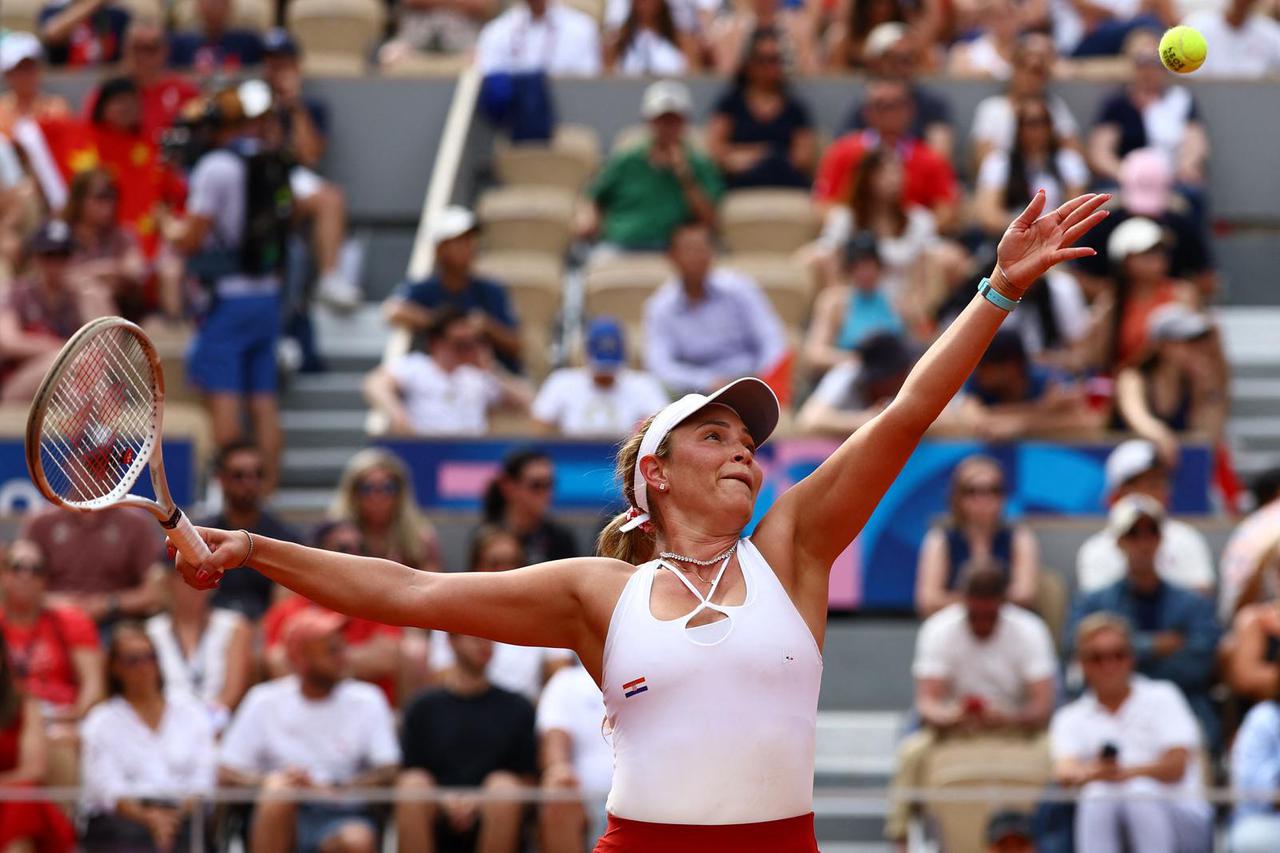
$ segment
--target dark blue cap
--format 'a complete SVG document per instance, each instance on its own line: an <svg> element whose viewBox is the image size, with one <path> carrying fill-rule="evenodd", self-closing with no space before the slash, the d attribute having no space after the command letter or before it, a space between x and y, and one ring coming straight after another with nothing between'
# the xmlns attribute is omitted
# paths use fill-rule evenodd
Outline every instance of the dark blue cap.
<svg viewBox="0 0 1280 853"><path fill-rule="evenodd" d="M263 37L263 50L266 55L285 55L295 57L299 55L299 48L296 42L287 30L282 27L276 27L269 30Z"/></svg>
<svg viewBox="0 0 1280 853"><path fill-rule="evenodd" d="M622 326L614 317L598 317L589 324L586 335L586 350L588 362L593 369L612 371L621 367L626 360L624 336Z"/></svg>

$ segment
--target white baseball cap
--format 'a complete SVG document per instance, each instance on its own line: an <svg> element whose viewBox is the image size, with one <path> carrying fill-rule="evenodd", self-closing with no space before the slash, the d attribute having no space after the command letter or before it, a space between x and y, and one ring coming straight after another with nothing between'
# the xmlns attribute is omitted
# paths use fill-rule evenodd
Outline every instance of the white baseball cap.
<svg viewBox="0 0 1280 853"><path fill-rule="evenodd" d="M1107 246L1108 257L1112 262L1119 263L1131 255L1143 253L1159 246L1163 238L1163 232L1160 226L1152 220L1144 217L1131 217L1117 226L1108 239Z"/></svg>
<svg viewBox="0 0 1280 853"><path fill-rule="evenodd" d="M1130 532L1138 521L1144 518L1152 520L1158 528L1162 527L1165 517L1165 511L1159 502L1145 495L1132 494L1116 502L1111 509L1108 518L1108 530L1112 536L1118 539Z"/></svg>
<svg viewBox="0 0 1280 853"><path fill-rule="evenodd" d="M905 24L895 21L888 21L875 26L868 34L865 40L863 51L865 58L877 58L881 56L905 37L908 33L908 29Z"/></svg>
<svg viewBox="0 0 1280 853"><path fill-rule="evenodd" d="M1105 481L1109 495L1136 477L1160 465L1156 445L1145 439L1130 439L1117 446L1108 457L1105 464Z"/></svg>
<svg viewBox="0 0 1280 853"><path fill-rule="evenodd" d="M640 460L655 454L662 441L673 429L712 403L727 406L738 414L758 447L764 443L776 428L780 415L780 408L776 395L766 383L756 377L747 377L731 382L709 395L689 394L663 408L655 417L642 440L633 477L635 510L639 512L621 528L624 533L650 520L646 481L641 471Z"/></svg>
<svg viewBox="0 0 1280 853"><path fill-rule="evenodd" d="M25 32L8 31L0 35L0 72L6 73L12 70L22 62L29 59L39 62L43 57L43 50L40 42L33 34Z"/></svg>
<svg viewBox="0 0 1280 853"><path fill-rule="evenodd" d="M478 226L476 218L472 211L460 205L450 205L444 209L430 227L429 234L432 245L436 245L476 230Z"/></svg>
<svg viewBox="0 0 1280 853"><path fill-rule="evenodd" d="M1152 342L1172 341L1181 342L1196 340L1208 334L1212 329L1212 323L1205 315L1181 303L1172 303L1160 307L1153 311L1148 320L1147 329L1148 339Z"/></svg>
<svg viewBox="0 0 1280 853"><path fill-rule="evenodd" d="M692 111L692 100L688 88L681 82L674 80L659 80L648 86L643 94L641 114L644 119L649 120L668 114L686 116Z"/></svg>

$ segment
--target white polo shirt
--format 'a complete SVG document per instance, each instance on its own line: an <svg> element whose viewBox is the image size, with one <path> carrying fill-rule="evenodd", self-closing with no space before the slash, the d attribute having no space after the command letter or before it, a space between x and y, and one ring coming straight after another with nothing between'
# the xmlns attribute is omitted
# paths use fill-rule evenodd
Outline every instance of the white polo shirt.
<svg viewBox="0 0 1280 853"><path fill-rule="evenodd" d="M502 398L502 389L497 379L489 373L472 365L462 365L447 373L429 356L421 352L410 352L389 363L388 370L401 394L416 434L443 436L482 435L488 430L488 410Z"/></svg>
<svg viewBox="0 0 1280 853"><path fill-rule="evenodd" d="M1221 11L1201 11L1187 17L1183 23L1200 31L1209 46L1205 61L1199 71L1201 75L1228 78L1257 78L1280 73L1280 23L1263 15L1251 15L1239 29L1231 28Z"/></svg>
<svg viewBox="0 0 1280 853"><path fill-rule="evenodd" d="M594 19L582 12L552 1L542 17L534 21L526 4L519 1L482 28L476 45L476 64L483 75L498 72L517 73L539 71L558 76L598 76L601 71L601 51L598 28Z"/></svg>
<svg viewBox="0 0 1280 853"><path fill-rule="evenodd" d="M1213 588L1215 581L1214 562L1205 537L1191 525L1176 519L1167 519L1162 526L1162 540L1156 555L1157 574L1168 583L1190 589ZM1104 530L1090 537L1080 548L1077 558L1077 591L1084 593L1095 591L1118 582L1126 575L1127 561L1112 534Z"/></svg>
<svg viewBox="0 0 1280 853"><path fill-rule="evenodd" d="M912 672L916 679L933 678L946 680L950 684L952 695L958 698L977 696L1005 714L1013 714L1023 705L1028 685L1055 676L1057 665L1052 639L1044 622L1035 614L1011 604L1002 605L994 632L984 640L975 636L968 625L965 605L961 602L944 608L925 620L918 634Z"/></svg>
<svg viewBox="0 0 1280 853"><path fill-rule="evenodd" d="M627 369L619 370L611 387L601 387L594 382L591 371L586 368L563 368L552 372L541 388L532 406L532 415L538 421L553 425L566 436L620 438L630 433L643 420L668 404L669 398L659 381L649 373Z"/></svg>

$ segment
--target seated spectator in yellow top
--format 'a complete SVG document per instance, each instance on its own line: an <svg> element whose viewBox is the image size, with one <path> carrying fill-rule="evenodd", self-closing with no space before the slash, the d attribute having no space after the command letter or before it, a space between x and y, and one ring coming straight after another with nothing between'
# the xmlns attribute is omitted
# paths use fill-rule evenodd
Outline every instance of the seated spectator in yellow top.
<svg viewBox="0 0 1280 853"><path fill-rule="evenodd" d="M569 436L619 439L631 433L638 424L667 404L669 398L658 379L649 373L627 368L626 342L621 324L612 317L598 317L588 325L585 343L586 365L582 367L565 367L553 371L543 384L534 400L531 412L536 426L543 430Z"/></svg>
<svg viewBox="0 0 1280 853"><path fill-rule="evenodd" d="M525 382L503 370L496 362L474 319L450 307L437 312L426 332L425 349L408 353L374 370L366 379L364 385L365 396L373 408L387 417L393 434L446 436L483 435L488 431L488 416L491 409L504 408L526 413L532 398L532 391Z"/></svg>
<svg viewBox="0 0 1280 853"><path fill-rule="evenodd" d="M61 96L42 91L42 67L44 52L38 39L29 33L8 31L0 35L0 70L8 90L0 95L0 135L10 135L17 121L22 118L30 118L36 121L69 116L71 111L66 99Z"/></svg>
<svg viewBox="0 0 1280 853"><path fill-rule="evenodd" d="M113 0L54 0L45 4L39 15L39 37L46 47L50 64L59 66L82 67L109 66L119 61L124 34L131 15L124 3L118 4Z"/></svg>
<svg viewBox="0 0 1280 853"><path fill-rule="evenodd" d="M714 223L717 203L723 190L723 182L713 162L686 139L687 121L693 107L689 90L679 81L663 80L651 84L644 92L642 114L650 129L649 139L610 156L587 193L592 203L586 206L576 229L581 237L597 237L608 247L633 251L660 251L667 248L677 227L692 220L710 227Z"/></svg>
<svg viewBox="0 0 1280 853"><path fill-rule="evenodd" d="M485 339L503 365L514 372L519 369L522 344L518 321L502 283L476 275L474 271L479 226L473 213L462 206L449 206L443 210L430 229L430 239L435 248L432 274L423 281L404 281L382 306L386 321L418 333L426 330L441 309L452 309L470 316L480 324Z"/></svg>

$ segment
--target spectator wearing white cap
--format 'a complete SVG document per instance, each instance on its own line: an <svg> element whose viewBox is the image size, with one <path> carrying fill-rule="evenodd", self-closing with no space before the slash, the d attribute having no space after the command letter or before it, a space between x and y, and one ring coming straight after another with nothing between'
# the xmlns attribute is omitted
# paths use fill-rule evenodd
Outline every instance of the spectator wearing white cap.
<svg viewBox="0 0 1280 853"><path fill-rule="evenodd" d="M585 342L586 366L561 368L553 371L543 384L532 406L532 415L536 426L542 431L577 437L600 437L616 439L628 434L643 420L667 404L669 399L661 384L652 374L628 368L625 336L622 325L613 317L597 317L588 325Z"/></svg>
<svg viewBox="0 0 1280 853"><path fill-rule="evenodd" d="M1170 463L1161 458L1156 445L1145 439L1132 439L1121 444L1109 455L1105 466L1106 500L1109 505L1135 493L1149 498L1166 508L1170 498ZM1173 518L1163 518L1161 541L1155 557L1157 573L1168 583L1209 595L1214 588L1215 576L1212 556L1204 535L1190 525ZM1101 589L1120 580L1125 574L1126 561L1113 531L1108 527L1083 542L1077 557L1077 588L1085 593Z"/></svg>
<svg viewBox="0 0 1280 853"><path fill-rule="evenodd" d="M1164 459L1176 459L1179 454L1179 435L1193 431L1208 438L1211 445L1216 447L1223 437L1228 405L1227 393L1228 372L1216 342L1216 330L1209 318L1184 304L1175 302L1162 306L1151 313L1148 322L1148 355L1140 361L1122 370L1116 378L1115 396L1118 413L1126 427L1156 445Z"/></svg>
<svg viewBox="0 0 1280 853"><path fill-rule="evenodd" d="M598 25L592 17L558 0L519 0L483 27L476 42L475 63L482 74L543 72L550 75L595 77L601 73L601 53Z"/></svg>
<svg viewBox="0 0 1280 853"><path fill-rule="evenodd" d="M1200 70L1203 75L1222 78L1255 79L1280 73L1280 22L1264 13L1258 0L1229 0L1224 4L1202 9L1187 16L1183 23L1198 30L1213 47Z"/></svg>
<svg viewBox="0 0 1280 853"><path fill-rule="evenodd" d="M511 370L519 370L521 345L518 321L503 283L473 274L479 225L472 211L460 206L448 206L430 226L429 237L435 248L433 271L425 280L403 282L383 305L383 314L388 323L416 332L424 331L431 323L434 313L448 306L472 317L481 327L486 340L504 366Z"/></svg>
<svg viewBox="0 0 1280 853"><path fill-rule="evenodd" d="M716 204L723 190L722 178L712 161L689 143L685 136L692 103L688 88L676 80L661 80L650 85L643 94L641 114L651 129L647 139L610 156L587 193L592 203L585 206L576 228L581 238L599 237L608 247L633 251L659 251L667 248L677 227L692 220L710 227L715 222Z"/></svg>
<svg viewBox="0 0 1280 853"><path fill-rule="evenodd" d="M1071 644L1077 627L1090 614L1105 612L1121 615L1132 626L1137 671L1149 677L1172 681L1180 688L1211 742L1216 743L1219 724L1208 695L1213 679L1220 632L1210 598L1164 580L1159 572L1159 557L1166 521L1165 510L1159 502L1143 494L1131 494L1116 502L1109 515L1107 531L1124 557L1124 576L1110 585L1079 595L1073 605L1064 642Z"/></svg>
<svg viewBox="0 0 1280 853"><path fill-rule="evenodd" d="M0 71L8 90L0 95L0 136L9 135L19 119L30 118L36 121L64 118L72 113L65 98L42 91L42 65L45 54L36 36L24 32L8 31L0 35Z"/></svg>

